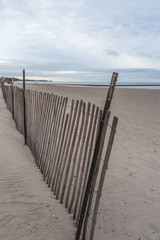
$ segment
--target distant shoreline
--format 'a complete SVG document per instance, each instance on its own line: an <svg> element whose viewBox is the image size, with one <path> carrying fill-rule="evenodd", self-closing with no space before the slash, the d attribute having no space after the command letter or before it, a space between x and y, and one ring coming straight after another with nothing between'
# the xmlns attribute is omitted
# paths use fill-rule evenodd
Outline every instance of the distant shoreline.
<svg viewBox="0 0 160 240"><path fill-rule="evenodd" d="M62 85L60 84L65 85L63 84L68 85L78 85L87 86L85 85L90 86L109 86L109 83L105 84L94 84L92 83L90 84L86 83L88 84L82 83L72 83L68 82L70 83L64 82L66 83L62 82L56 82L44 80L43 81L41 80L26 80L26 83L42 83L55 84ZM160 82L159 84L154 84L148 83L150 84L118 84L115 86L160 86ZM17 83L21 83L24 81L20 80L18 81L14 81Z"/></svg>
<svg viewBox="0 0 160 240"><path fill-rule="evenodd" d="M109 87L109 83L105 84L96 84L90 83L92 84L86 83L87 84L81 83L74 83L60 82L44 81L38 81L26 80L26 85L27 83L30 84L45 84L49 85L47 84L56 85L62 85L77 86L96 87ZM150 88L158 87L159 90L160 88L160 84L154 84L148 83L150 84L116 84L116 87L121 88L121 87L130 88L128 87L135 88L133 87L137 88L140 87L140 88L142 87L147 88L152 87ZM21 83L22 85L22 81L15 81L15 83Z"/></svg>

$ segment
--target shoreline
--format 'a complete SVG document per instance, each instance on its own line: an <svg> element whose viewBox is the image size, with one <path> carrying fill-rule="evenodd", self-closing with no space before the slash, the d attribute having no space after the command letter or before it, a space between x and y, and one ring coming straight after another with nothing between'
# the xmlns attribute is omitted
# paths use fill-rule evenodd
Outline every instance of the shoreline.
<svg viewBox="0 0 160 240"><path fill-rule="evenodd" d="M26 80L26 84L44 84L64 86L81 86L86 87L84 86L91 87L109 87L109 83L107 84L91 84L77 83L73 84L75 83L62 83L47 81L49 82L45 81L32 81L32 80L30 81ZM137 87L135 88L140 87L159 87L160 89L160 84L153 84L149 83L151 84L116 84L116 87L121 88L125 87L130 88L130 87L132 88ZM15 81L17 82L13 82L16 84L23 84L23 81Z"/></svg>

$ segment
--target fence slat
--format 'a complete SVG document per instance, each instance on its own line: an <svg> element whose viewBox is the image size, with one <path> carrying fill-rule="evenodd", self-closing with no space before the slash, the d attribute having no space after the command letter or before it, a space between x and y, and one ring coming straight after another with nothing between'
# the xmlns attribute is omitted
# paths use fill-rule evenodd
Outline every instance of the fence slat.
<svg viewBox="0 0 160 240"><path fill-rule="evenodd" d="M105 177L106 169L107 171L109 159L112 147L115 134L118 121L118 118L116 117L114 117L112 125L109 139L107 149L104 160L103 167L101 173L99 184L97 192L96 202L95 203L93 215L93 219L90 234L90 240L93 240L95 226L98 210L102 190Z"/></svg>
<svg viewBox="0 0 160 240"><path fill-rule="evenodd" d="M39 111L40 99L40 92L36 92L36 108L35 106L36 110L36 112L35 116L36 114L35 127L35 137L34 142L35 140L34 147L34 151L35 161L37 164L36 158L37 160L37 152L38 136L40 124L40 117L39 113L40 109Z"/></svg>

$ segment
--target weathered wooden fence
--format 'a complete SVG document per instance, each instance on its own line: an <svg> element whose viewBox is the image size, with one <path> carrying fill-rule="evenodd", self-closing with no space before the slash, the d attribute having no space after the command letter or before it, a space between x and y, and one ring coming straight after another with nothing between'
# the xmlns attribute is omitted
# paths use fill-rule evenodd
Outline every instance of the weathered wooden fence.
<svg viewBox="0 0 160 240"><path fill-rule="evenodd" d="M103 122L102 135L101 133L100 143L96 165L88 196L88 200L84 217L82 209L88 179L94 153L103 113L101 109L93 104L82 101L72 100L69 106L67 97L62 97L52 94L29 90L26 89L23 96L23 89L10 85L2 83L1 85L3 94L8 108L12 113L17 129L20 133L24 134L24 96L25 99L26 133L26 143L33 153L35 160L43 175L45 180L55 195L68 210L72 214L76 224L78 227L80 217L84 218L83 224L80 228L77 239L81 236L84 240L86 235L91 234L89 239L93 240L93 236L99 204L102 188L116 129L118 119L114 116L112 126L108 124L110 115L110 111L106 111ZM106 145L106 134L108 128L111 134L108 134L108 142ZM104 156L102 160L102 152Z"/></svg>

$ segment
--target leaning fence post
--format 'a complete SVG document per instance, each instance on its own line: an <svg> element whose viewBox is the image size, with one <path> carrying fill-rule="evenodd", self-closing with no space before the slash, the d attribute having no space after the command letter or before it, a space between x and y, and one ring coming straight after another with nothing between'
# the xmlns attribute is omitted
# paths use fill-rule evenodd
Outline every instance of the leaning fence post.
<svg viewBox="0 0 160 240"><path fill-rule="evenodd" d="M25 97L25 70L23 70L23 102L24 116L24 143L26 146L26 112Z"/></svg>
<svg viewBox="0 0 160 240"><path fill-rule="evenodd" d="M12 78L12 116L14 120L14 94L13 83L13 79L15 78Z"/></svg>
<svg viewBox="0 0 160 240"><path fill-rule="evenodd" d="M93 215L93 219L91 227L90 236L90 240L93 240L94 233L96 220L98 211L98 209L100 201L101 194L105 177L106 170L108 169L108 164L111 151L115 134L116 133L116 129L118 121L118 118L116 117L114 117L113 120L110 134L107 148L104 160L104 164L103 165L99 182L98 190L97 191L97 195L94 208Z"/></svg>
<svg viewBox="0 0 160 240"><path fill-rule="evenodd" d="M116 83L118 77L118 73L114 72L113 71L112 77L109 88L105 104L103 114L102 119L100 123L99 131L98 136L96 142L95 148L92 161L88 179L87 183L84 197L82 207L80 216L77 229L76 236L75 240L79 240L80 238L83 222L85 216L86 210L88 203L90 193L91 185L92 187L92 182L94 175L97 160L99 151L101 137L104 123L106 112L110 107L111 102L113 95Z"/></svg>

